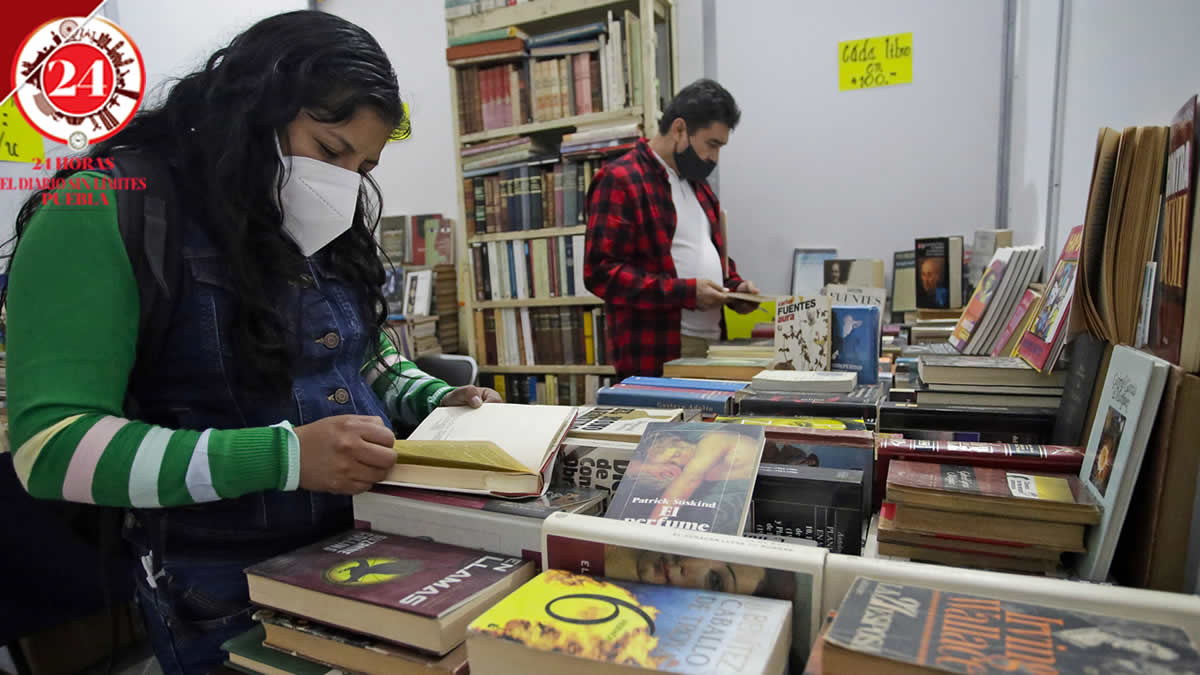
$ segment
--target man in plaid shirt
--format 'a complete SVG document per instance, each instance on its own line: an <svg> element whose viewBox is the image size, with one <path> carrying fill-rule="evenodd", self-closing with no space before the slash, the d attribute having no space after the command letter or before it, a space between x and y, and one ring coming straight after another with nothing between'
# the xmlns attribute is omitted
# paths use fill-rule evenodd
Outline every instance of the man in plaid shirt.
<svg viewBox="0 0 1200 675"><path fill-rule="evenodd" d="M681 356L706 357L708 344L723 337L722 307L727 303L741 314L755 310L757 304L727 298L727 291L759 293L754 284L739 277L734 261L722 255L727 245L719 224L720 204L706 181L741 114L732 96L720 84L704 78L684 88L665 108L656 137L641 140L633 150L604 166L595 176L588 191L588 218L584 272L586 287L605 301L609 353L619 378L635 375L661 375L663 363Z"/></svg>

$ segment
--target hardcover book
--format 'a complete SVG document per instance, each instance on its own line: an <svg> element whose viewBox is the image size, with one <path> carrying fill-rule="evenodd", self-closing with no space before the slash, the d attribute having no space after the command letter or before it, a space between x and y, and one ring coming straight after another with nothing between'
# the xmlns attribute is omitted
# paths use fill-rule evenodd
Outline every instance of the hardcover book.
<svg viewBox="0 0 1200 675"><path fill-rule="evenodd" d="M264 645L265 632L263 625L255 625L249 630L222 643L221 650L230 653L226 664L234 669L248 673L285 673L297 675L342 675L339 671L331 669L325 665L293 654L281 652Z"/></svg>
<svg viewBox="0 0 1200 675"><path fill-rule="evenodd" d="M1174 364L1180 363L1184 323L1186 293L1189 274L1200 274L1200 270L1189 269L1189 253L1194 246L1195 177L1197 173L1197 145L1200 141L1200 130L1196 118L1198 98L1193 95L1176 114L1171 123L1166 166L1166 184L1163 191L1165 199L1157 249L1158 273L1151 318L1149 347L1154 354Z"/></svg>
<svg viewBox="0 0 1200 675"><path fill-rule="evenodd" d="M1018 349L1018 356L1040 372L1047 372L1053 369L1057 357L1062 347L1069 325L1069 315L1076 285L1076 277L1083 234L1083 225L1072 229L1039 306L1035 309L1034 319L1022 337Z"/></svg>
<svg viewBox="0 0 1200 675"><path fill-rule="evenodd" d="M775 339L776 359L779 363L778 368L802 371L829 371L831 348L831 304L828 297L820 296L809 298L801 296L791 296L779 299L775 321Z"/></svg>
<svg viewBox="0 0 1200 675"><path fill-rule="evenodd" d="M754 538L672 530L666 531L644 524L619 523L606 519L563 514L546 521L542 561L544 569L558 569L577 574L640 583L669 585L783 600L792 604L792 664L802 663L815 636L820 613L823 572L828 556L825 549Z"/></svg>
<svg viewBox="0 0 1200 675"><path fill-rule="evenodd" d="M852 372L856 374L858 383L866 385L877 384L879 377L879 354L880 308L873 306L858 306L835 305L832 309L833 322L831 367L833 371Z"/></svg>
<svg viewBox="0 0 1200 675"><path fill-rule="evenodd" d="M446 654L463 640L466 623L482 612L484 608L531 577L534 566L520 559L406 537L357 530L347 532L251 566L246 571L251 601L261 605L440 654Z"/></svg>
<svg viewBox="0 0 1200 675"><path fill-rule="evenodd" d="M1021 472L1035 471L1077 475L1085 456L1082 448L1069 446L1026 444L972 442L949 440L928 440L881 436L878 443L876 466L875 503L881 502L891 460L900 460L967 465L981 467L991 467Z"/></svg>
<svg viewBox="0 0 1200 675"><path fill-rule="evenodd" d="M763 427L702 423L653 424L647 429L607 510L606 517L625 521L646 523L663 527L729 534L740 534L745 521L765 437Z"/></svg>
<svg viewBox="0 0 1200 675"><path fill-rule="evenodd" d="M580 408L568 434L568 438L605 440L638 443L648 424L655 422L672 422L681 421L683 414L683 409L652 409L625 407L599 406L586 406Z"/></svg>
<svg viewBox="0 0 1200 675"><path fill-rule="evenodd" d="M887 393L884 385L860 385L848 394L800 393L775 394L771 393L748 392L738 398L740 413L744 415L766 415L844 417L863 419L869 427L874 428L877 406Z"/></svg>
<svg viewBox="0 0 1200 675"><path fill-rule="evenodd" d="M435 674L466 675L469 671L465 644L461 645L444 656L432 656L390 644L384 641L269 610L257 610L252 618L262 625L256 627L259 646L284 656L295 654L330 666L362 673ZM284 672L296 672L289 669Z"/></svg>
<svg viewBox="0 0 1200 675"><path fill-rule="evenodd" d="M1003 600L921 586L888 583L860 576L847 593L824 639L824 667L827 672L848 673L880 672L890 669L906 672L1007 673L1103 673L1107 675L1146 673L1185 673L1200 670L1200 655L1183 630L1170 626L1017 601Z"/></svg>
<svg viewBox="0 0 1200 675"><path fill-rule="evenodd" d="M1123 345L1114 348L1092 428L1088 436L1086 456L1079 475L1088 493L1101 507L1102 519L1088 534L1087 555L1078 562L1079 576L1095 581L1105 581L1139 472L1169 370L1169 364L1158 358Z"/></svg>
<svg viewBox="0 0 1200 675"><path fill-rule="evenodd" d="M781 600L595 578L552 569L546 571L492 607L470 625L467 643L473 675L543 672L569 672L586 666L588 672L628 672L630 667L677 673L784 673L791 636L791 605ZM611 664L611 669L598 668L598 664Z"/></svg>
<svg viewBox="0 0 1200 675"><path fill-rule="evenodd" d="M1022 472L998 468L895 460L889 464L886 501L903 504L952 511L1067 523L1094 524L1101 518L1095 502L1075 475Z"/></svg>

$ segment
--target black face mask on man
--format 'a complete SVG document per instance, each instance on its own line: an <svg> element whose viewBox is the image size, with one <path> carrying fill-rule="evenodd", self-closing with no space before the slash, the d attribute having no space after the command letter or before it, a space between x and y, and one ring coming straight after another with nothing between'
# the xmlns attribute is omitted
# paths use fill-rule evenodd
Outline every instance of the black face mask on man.
<svg viewBox="0 0 1200 675"><path fill-rule="evenodd" d="M678 173L685 179L697 181L704 181L716 167L716 162L702 159L695 150L689 136L685 150L674 152L674 159Z"/></svg>

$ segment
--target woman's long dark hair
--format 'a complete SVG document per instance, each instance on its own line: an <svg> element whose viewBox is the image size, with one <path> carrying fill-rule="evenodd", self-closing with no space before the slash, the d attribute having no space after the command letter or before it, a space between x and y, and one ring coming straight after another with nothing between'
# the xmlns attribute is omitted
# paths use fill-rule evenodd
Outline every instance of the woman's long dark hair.
<svg viewBox="0 0 1200 675"><path fill-rule="evenodd" d="M361 106L367 106L394 128L392 138L406 137L409 123L400 98L396 74L379 44L367 31L339 17L319 11L295 11L261 20L213 54L202 69L177 80L160 106L140 111L122 132L89 148L89 157L109 157L127 148L148 151L170 162L176 175L175 193L192 226L203 226L226 259L234 287L233 348L242 375L255 384L280 393L291 389L294 352L278 297L301 254L281 232L282 215L278 199L283 173L274 138L303 108L325 123L349 120ZM388 308L382 290L385 275L375 235L382 200L378 185L366 176L351 229L328 246L332 272L352 286L362 300L360 312L375 347ZM17 217L14 257L22 235L41 202L40 192L25 202Z"/></svg>

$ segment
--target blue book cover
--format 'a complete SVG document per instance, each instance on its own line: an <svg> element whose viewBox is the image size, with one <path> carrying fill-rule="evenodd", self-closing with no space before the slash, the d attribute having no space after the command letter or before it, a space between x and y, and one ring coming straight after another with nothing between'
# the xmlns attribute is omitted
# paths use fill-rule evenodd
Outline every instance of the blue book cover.
<svg viewBox="0 0 1200 675"><path fill-rule="evenodd" d="M737 392L748 386L746 382L699 379L671 378L644 376L632 376L622 380L622 384L639 386L662 387L677 389L702 389L716 391Z"/></svg>
<svg viewBox="0 0 1200 675"><path fill-rule="evenodd" d="M596 405L622 406L648 408L692 408L719 415L731 414L731 393L721 391L704 391L662 387L629 385L623 383L598 389Z"/></svg>
<svg viewBox="0 0 1200 675"><path fill-rule="evenodd" d="M832 309L833 328L832 333L832 349L831 370L856 372L859 385L878 384L880 312L879 307L863 305L835 305Z"/></svg>
<svg viewBox="0 0 1200 675"><path fill-rule="evenodd" d="M532 36L525 42L529 49L588 39L607 32L607 28L604 22L597 22Z"/></svg>

